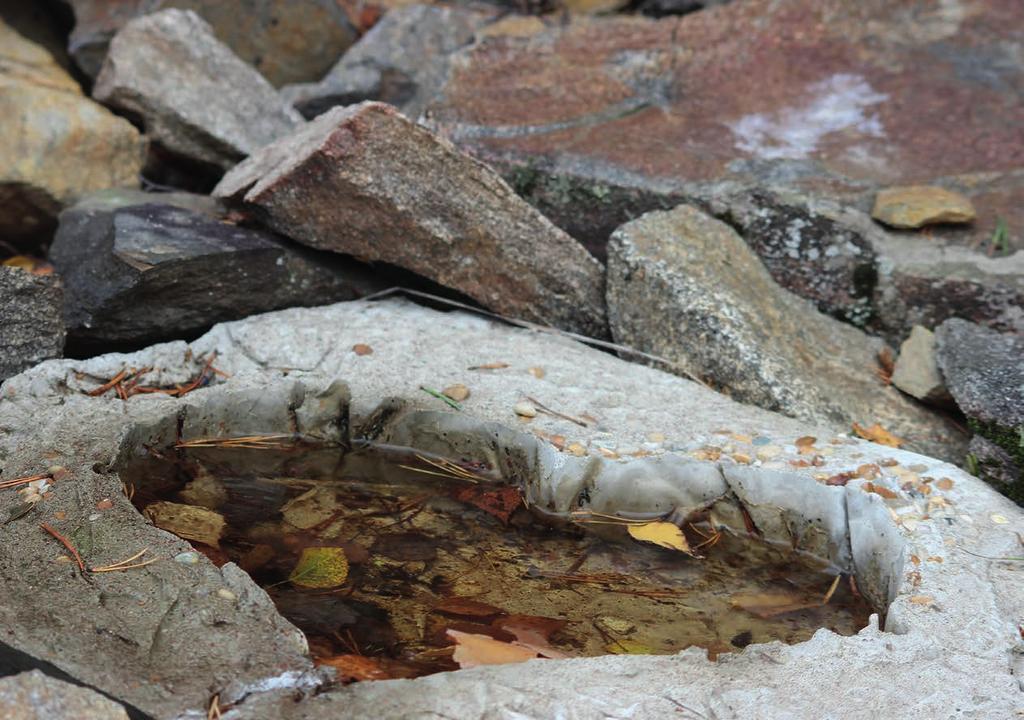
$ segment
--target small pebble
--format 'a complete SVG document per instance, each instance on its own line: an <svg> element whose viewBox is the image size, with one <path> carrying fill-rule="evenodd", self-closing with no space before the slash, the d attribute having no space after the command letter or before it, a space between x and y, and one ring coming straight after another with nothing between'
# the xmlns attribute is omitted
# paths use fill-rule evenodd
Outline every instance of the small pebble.
<svg viewBox="0 0 1024 720"><path fill-rule="evenodd" d="M237 599L237 596L231 591L225 588L217 589L217 595L222 598L226 600L233 601Z"/></svg>
<svg viewBox="0 0 1024 720"><path fill-rule="evenodd" d="M546 373L544 369L540 367L530 367L529 370L530 374L534 376L535 378L540 379L544 378Z"/></svg>
<svg viewBox="0 0 1024 720"><path fill-rule="evenodd" d="M763 436L760 436L753 438L752 443L755 446L763 446L771 444L771 439L767 437Z"/></svg>
<svg viewBox="0 0 1024 720"><path fill-rule="evenodd" d="M88 516L88 520L90 521L94 521L100 519L101 515L100 513L93 513Z"/></svg>
<svg viewBox="0 0 1024 720"><path fill-rule="evenodd" d="M513 409L516 415L526 418L532 418L537 416L537 409L530 403L525 401L517 402Z"/></svg>
<svg viewBox="0 0 1024 720"><path fill-rule="evenodd" d="M586 455L586 450L581 444L574 442L567 447L567 451L572 454L576 456L582 456Z"/></svg>
<svg viewBox="0 0 1024 720"><path fill-rule="evenodd" d="M199 560L199 554L196 552L181 552L173 558L175 562L191 565L198 564Z"/></svg>
<svg viewBox="0 0 1024 720"><path fill-rule="evenodd" d="M352 347L352 351L359 356L364 356L369 355L373 353L372 347L366 344L357 344Z"/></svg>
<svg viewBox="0 0 1024 720"><path fill-rule="evenodd" d="M657 432L652 432L647 435L647 440L652 443L661 443L665 441L666 437L663 433Z"/></svg>
<svg viewBox="0 0 1024 720"><path fill-rule="evenodd" d="M470 391L468 387L462 384L456 384L445 388L442 392L442 394L455 401L460 402L466 400L470 395Z"/></svg>

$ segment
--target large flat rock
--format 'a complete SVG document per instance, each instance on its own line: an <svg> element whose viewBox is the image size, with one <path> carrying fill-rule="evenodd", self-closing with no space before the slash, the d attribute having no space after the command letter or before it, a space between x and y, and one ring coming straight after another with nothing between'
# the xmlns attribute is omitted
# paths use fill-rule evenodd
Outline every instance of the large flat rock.
<svg viewBox="0 0 1024 720"><path fill-rule="evenodd" d="M314 309L290 309L219 326L190 346L174 342L129 355L107 355L87 361L50 361L7 381L0 389L0 460L5 479L61 463L68 471L30 517L5 525L0 561L5 591L0 597L4 655L56 668L155 718L201 715L217 692L236 718L487 718L511 716L596 718L673 716L682 705L707 717L798 718L944 717L952 707L971 720L1013 716L1021 694L1018 619L1024 611L1024 587L1015 565L981 558L1020 554L1014 532L1024 528L1024 512L980 482L942 461L837 435L821 427L740 404L677 376L629 363L550 333L514 329L459 312L442 313L395 301L359 302ZM780 504L810 508L818 496L849 543L836 548L887 608L884 633L873 625L852 638L822 630L802 645L756 644L712 663L697 649L675 656L619 656L480 668L410 681L388 681L303 693L317 678L299 674L304 665L286 625L266 607L266 596L230 564L218 570L201 557L195 565L168 560L189 546L146 523L125 498L111 466L137 443L206 431L212 424L231 434L293 429L320 434L335 425L340 402L346 403L353 424L367 422L387 397L403 404L406 418L425 418L488 447L492 437L534 448L545 477L556 486L630 479L643 493L679 492L672 479L694 472L739 492L761 518ZM153 366L147 383L185 382L212 351L225 375L183 398L83 394L126 367ZM81 526L92 528L86 563L120 560L143 547L164 560L135 571L80 578L56 541L38 528L40 520L82 539ZM884 499L852 478L845 487L828 487L826 478L876 463L893 498ZM593 418L587 428L550 413L523 421L512 408L526 393L560 413ZM458 382L472 389L459 414L420 389ZM796 438L815 435L822 462L802 465ZM557 434L585 448L582 457L547 440ZM821 693L821 676L842 678L841 692ZM13 493L0 494L0 513L18 502ZM872 569L888 576L889 588L871 583ZM707 462L711 445L722 455ZM107 496L113 507L95 508Z"/></svg>
<svg viewBox="0 0 1024 720"><path fill-rule="evenodd" d="M92 92L95 99L141 118L148 135L174 154L227 169L261 147L286 134L302 122L300 115L292 110L265 78L217 39L212 27L194 12L170 9L128 21L114 38Z"/></svg>
<svg viewBox="0 0 1024 720"><path fill-rule="evenodd" d="M91 690L49 677L37 670L0 678L0 712L6 720L51 720L55 719L80 720L128 720L128 715L123 707Z"/></svg>
<svg viewBox="0 0 1024 720"><path fill-rule="evenodd" d="M613 228L649 209L668 209L689 195L687 185L732 180L759 186L779 185L813 196L845 201L869 212L877 192L889 186L927 182L967 195L978 212L973 225L919 233L886 233L895 240L925 241L937 254L948 248L959 260L955 277L945 278L936 263L926 267L900 252L883 253L885 286L912 306L928 304L927 311L899 329L903 336L915 322L932 326L964 309L996 328L1021 330L1022 319L1004 306L1022 298L1021 279L987 269L990 241L1002 218L1010 229L1007 246L991 253L1004 259L1024 245L1024 175L1020 64L1012 60L1024 47L1015 29L1024 21L1021 5L997 1L937 4L924 0L898 4L879 0L851 4L842 0L750 0L679 17L583 19L523 36L489 36L456 53L449 63L448 83L424 114L431 124L462 148L491 163L550 219L599 254Z"/></svg>
<svg viewBox="0 0 1024 720"><path fill-rule="evenodd" d="M496 312L597 337L607 335L603 293L603 268L577 243L517 196L494 172L383 103L368 102L327 112L294 133L258 152L225 175L213 194L253 211L272 229L311 247L349 254L365 261L382 261L405 268L466 295Z"/></svg>
<svg viewBox="0 0 1024 720"><path fill-rule="evenodd" d="M681 369L724 389L737 399L808 420L830 422L848 429L855 422L865 427L878 423L907 441L909 447L948 459L959 459L966 440L950 421L913 403L879 380L874 371L882 342L816 311L810 304L778 287L758 258L731 227L688 205L669 211L651 212L615 231L609 246L608 298L610 323L615 341L676 361Z"/></svg>

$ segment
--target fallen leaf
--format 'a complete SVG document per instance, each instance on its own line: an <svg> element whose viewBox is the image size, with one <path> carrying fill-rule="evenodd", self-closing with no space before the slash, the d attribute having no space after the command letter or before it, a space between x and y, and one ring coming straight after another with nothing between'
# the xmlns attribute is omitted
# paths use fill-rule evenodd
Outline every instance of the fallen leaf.
<svg viewBox="0 0 1024 720"><path fill-rule="evenodd" d="M786 613L809 608L820 607L822 603L818 598L810 602L806 597L782 592L767 592L765 593L744 593L733 595L731 599L731 604L760 618L767 619Z"/></svg>
<svg viewBox="0 0 1024 720"><path fill-rule="evenodd" d="M458 489L452 494L456 500L472 505L489 514L499 519L502 523L507 524L512 514L523 505L521 492L518 487L508 486L496 488L488 488L477 485Z"/></svg>
<svg viewBox="0 0 1024 720"><path fill-rule="evenodd" d="M338 510L337 495L336 491L328 487L318 486L293 498L281 507L282 517L287 523L295 528L306 530L313 528L333 517Z"/></svg>
<svg viewBox="0 0 1024 720"><path fill-rule="evenodd" d="M537 650L496 640L488 636L450 630L446 633L457 644L452 658L462 669L486 665L517 663L536 658L538 654Z"/></svg>
<svg viewBox="0 0 1024 720"><path fill-rule="evenodd" d="M862 485L862 489L863 491L877 494L886 499L895 499L899 496L895 492L883 486L877 485L871 482L867 482Z"/></svg>
<svg viewBox="0 0 1024 720"><path fill-rule="evenodd" d="M811 436L803 436L796 439L794 443L797 447L806 447L813 446L816 442L818 438Z"/></svg>
<svg viewBox="0 0 1024 720"><path fill-rule="evenodd" d="M692 552L681 529L673 523L661 521L655 521L646 523L628 525L626 529L631 537L637 540L654 544L664 548L677 550L692 555Z"/></svg>
<svg viewBox="0 0 1024 720"><path fill-rule="evenodd" d="M95 506L97 510L104 510L113 508L113 501L109 498L105 498L97 502Z"/></svg>
<svg viewBox="0 0 1024 720"><path fill-rule="evenodd" d="M900 447L906 441L893 435L878 423L876 423L866 428L857 423L853 423L852 428L854 433L861 438L883 445L896 448Z"/></svg>
<svg viewBox="0 0 1024 720"><path fill-rule="evenodd" d="M954 481L947 477L943 477L937 481L936 486L941 490L946 491L951 490L954 485Z"/></svg>
<svg viewBox="0 0 1024 720"><path fill-rule="evenodd" d="M845 486L855 475L851 472L842 472L826 478L825 484L831 486Z"/></svg>
<svg viewBox="0 0 1024 720"><path fill-rule="evenodd" d="M876 464L870 463L860 465L856 470L856 476L867 480L874 480L882 475L881 468Z"/></svg>
<svg viewBox="0 0 1024 720"><path fill-rule="evenodd" d="M619 654L638 655L657 654L657 651L653 649L649 646L633 640L627 639L621 639L609 643L604 646L605 651L611 654Z"/></svg>
<svg viewBox="0 0 1024 720"><path fill-rule="evenodd" d="M566 451L575 456L581 457L587 454L585 447L579 443L575 442L569 444Z"/></svg>
<svg viewBox="0 0 1024 720"><path fill-rule="evenodd" d="M450 615L472 617L490 617L507 614L502 609L486 603L463 597L452 597L444 600L434 607L435 611L443 614Z"/></svg>
<svg viewBox="0 0 1024 720"><path fill-rule="evenodd" d="M19 268L35 275L51 275L54 271L53 265L39 258L23 255L15 255L3 261L3 266Z"/></svg>
<svg viewBox="0 0 1024 720"><path fill-rule="evenodd" d="M466 400L470 395L470 391L468 387L462 384L456 384L445 388L441 393L453 400L460 402Z"/></svg>
<svg viewBox="0 0 1024 720"><path fill-rule="evenodd" d="M340 682L349 682L388 679L390 675L382 668L379 659L367 657L360 655L344 654L327 657L316 658L315 664L319 666L325 665L336 669Z"/></svg>
<svg viewBox="0 0 1024 720"><path fill-rule="evenodd" d="M294 584L305 588L324 589L340 586L344 583L348 575L348 561L341 547L310 547L303 550L298 562L287 579Z"/></svg>
<svg viewBox="0 0 1024 720"><path fill-rule="evenodd" d="M222 515L206 508L165 501L149 504L144 510L144 514L158 527L185 539L218 548L220 539L226 526L226 521Z"/></svg>
<svg viewBox="0 0 1024 720"><path fill-rule="evenodd" d="M493 620L492 625L513 635L517 641L530 645L541 646L547 645L552 635L563 628L567 624L566 620L539 616L523 615L510 615Z"/></svg>
<svg viewBox="0 0 1024 720"><path fill-rule="evenodd" d="M932 596L922 595L909 596L908 601L913 604L924 605L928 605L933 603L934 599Z"/></svg>
<svg viewBox="0 0 1024 720"><path fill-rule="evenodd" d="M373 350L371 346L366 344L358 343L360 344L356 344L352 347L352 351L358 356L364 356L372 354Z"/></svg>

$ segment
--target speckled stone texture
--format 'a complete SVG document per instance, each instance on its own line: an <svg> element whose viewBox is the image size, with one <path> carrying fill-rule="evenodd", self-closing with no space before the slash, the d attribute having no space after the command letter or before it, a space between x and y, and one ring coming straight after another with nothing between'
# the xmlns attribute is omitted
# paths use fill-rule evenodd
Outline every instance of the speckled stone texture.
<svg viewBox="0 0 1024 720"><path fill-rule="evenodd" d="M36 670L17 675L0 678L0 715L7 720L128 720L128 715L123 707L91 690L52 678Z"/></svg>
<svg viewBox="0 0 1024 720"><path fill-rule="evenodd" d="M65 339L65 327L63 315L63 288L57 275L37 275L19 268L0 266L0 381L47 359L61 357Z"/></svg>

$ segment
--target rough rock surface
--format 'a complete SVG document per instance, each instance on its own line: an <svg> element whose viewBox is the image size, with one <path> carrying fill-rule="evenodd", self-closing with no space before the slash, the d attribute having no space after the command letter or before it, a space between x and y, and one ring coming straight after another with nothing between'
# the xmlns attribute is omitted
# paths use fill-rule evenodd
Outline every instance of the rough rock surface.
<svg viewBox="0 0 1024 720"><path fill-rule="evenodd" d="M971 222L975 219L976 213L969 199L960 194L939 187L929 186L905 186L884 189L877 194L872 211L872 217L888 226L901 229L916 229L928 225L948 223L958 224Z"/></svg>
<svg viewBox="0 0 1024 720"><path fill-rule="evenodd" d="M37 670L0 678L0 716L8 720L128 720L128 715L123 707L91 690L49 677Z"/></svg>
<svg viewBox="0 0 1024 720"><path fill-rule="evenodd" d="M0 266L0 381L40 362L47 359L61 357L65 338L65 328L63 316L63 294L60 280L54 275L37 275L18 268Z"/></svg>
<svg viewBox="0 0 1024 720"><path fill-rule="evenodd" d="M112 39L109 52L92 92L97 100L141 117L148 135L175 154L228 169L246 156L295 128L303 120L262 76L218 40L209 24L193 12L170 9L132 20Z"/></svg>
<svg viewBox="0 0 1024 720"><path fill-rule="evenodd" d="M0 136L0 235L6 241L27 245L44 240L54 227L56 215L60 208L83 194L107 187L136 186L144 155L145 142L131 124L82 96L78 85L45 48L28 40L0 19L0 117L4 117L4 129Z"/></svg>
<svg viewBox="0 0 1024 720"><path fill-rule="evenodd" d="M384 261L412 271L461 292L494 311L601 338L607 334L602 267L581 246L523 201L492 171L386 105L370 102L331 110L288 137L261 150L227 174L213 193L257 212L271 228L311 247L349 254L366 261Z"/></svg>
<svg viewBox="0 0 1024 720"><path fill-rule="evenodd" d="M130 355L46 363L5 383L0 411L0 456L4 478L35 471L42 457L71 471L36 513L67 512L60 529L90 525L97 540L87 562L122 559L127 548L146 547L167 558L188 546L147 525L123 496L117 476L106 472L121 438L146 441L155 426L173 440L179 416L186 438L219 421L235 432L266 432L300 419L300 431L331 421L337 408L336 378L349 385L352 421L365 420L386 397L400 398L412 411L458 423L492 422L514 433L560 434L588 448L582 459L540 443L554 475L587 476L587 469L654 468L705 457L711 444L723 453L719 463L696 462L733 478L762 479L759 513L776 501L797 502L813 488L837 499L837 517L850 519L851 545L876 558L901 558L892 568L897 585L883 634L873 625L852 638L821 631L801 645L759 644L712 663L696 648L676 656L619 656L482 668L410 681L362 683L297 699L310 677L280 672L295 665L266 663L276 631L268 615L252 616L216 592L236 570L163 561L133 573L108 573L87 584L56 560L62 549L32 522L18 521L4 528L13 541L0 544L0 566L7 591L0 595L3 644L38 661L45 661L157 718L205 713L209 698L235 676L241 681L220 695L225 702L248 695L232 712L235 718L459 717L468 720L510 716L595 718L672 716L682 704L708 717L802 718L944 717L952 706L970 720L1013 716L1021 691L1016 620L1024 611L1020 572L1006 563L991 563L957 549L993 556L1014 554L1024 512L952 465L860 441L737 403L678 377L630 363L549 334L512 329L461 313L441 313L396 302L356 302L315 309L291 309L220 326L190 346L173 342ZM122 400L81 394L127 366L153 366L155 382L185 382L209 353L217 351L217 366L231 376L179 399L143 396ZM525 392L571 414L589 413L600 422L586 429L551 414L520 421L512 409ZM878 462L893 499L864 491L856 478L843 487L823 487L824 478ZM473 389L460 414L418 388L460 382ZM821 466L801 466L795 439L814 434L823 457ZM920 485L927 478L947 478L928 497L900 490L902 484ZM843 693L820 693L822 672L844 678ZM765 439L780 450L774 458L747 465L755 451ZM89 522L95 501L111 497L115 506ZM466 368L500 359L509 367L485 372ZM922 560L913 573L904 573L903 561L910 552ZM356 343L374 347L371 355L352 351ZM622 457L613 461L599 449L612 447ZM536 365L547 369L542 378L528 371ZM14 501L0 495L0 513ZM985 677L985 693L977 692L977 677Z"/></svg>
<svg viewBox="0 0 1024 720"><path fill-rule="evenodd" d="M133 17L172 7L194 11L210 23L219 38L244 60L253 65L274 85L314 80L320 77L354 41L355 33L342 8L333 0L115 0L68 0L75 13L75 26L69 40L69 50L79 67L93 79L99 74L111 37Z"/></svg>
<svg viewBox="0 0 1024 720"><path fill-rule="evenodd" d="M282 88L282 95L307 118L312 118L337 105L346 105L368 100L378 100L396 106L409 117L416 118L444 83L449 55L472 41L477 30L493 19L495 14L456 7L441 7L416 4L391 10L345 54L320 82L293 85Z"/></svg>
<svg viewBox="0 0 1024 720"><path fill-rule="evenodd" d="M909 447L945 458L958 458L965 441L947 420L916 405L880 382L873 372L882 343L849 326L819 314L809 304L778 287L758 259L731 227L688 205L674 210L650 213L616 230L609 245L608 298L610 324L615 341L677 362L683 370L725 389L736 399L807 420L828 422L847 428L855 422L868 427L876 422L907 441Z"/></svg>
<svg viewBox="0 0 1024 720"><path fill-rule="evenodd" d="M980 470L983 476L1024 505L1024 388L1024 335L1002 334L960 319L949 319L936 329L936 351L938 364L951 394L968 419L969 428L996 448L984 445L975 448Z"/></svg>
<svg viewBox="0 0 1024 720"><path fill-rule="evenodd" d="M78 349L138 346L160 339L193 336L215 323L273 309L351 299L380 288L373 280L369 269L357 263L303 248L271 233L242 227L189 210L213 203L203 196L149 194L123 191L92 195L64 212L49 256L65 283L64 306L69 339Z"/></svg>
<svg viewBox="0 0 1024 720"><path fill-rule="evenodd" d="M952 400L938 367L935 352L935 337L933 332L921 326L915 326L907 340L901 345L892 376L892 384L899 389L917 399L930 404L947 404Z"/></svg>

